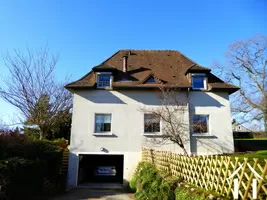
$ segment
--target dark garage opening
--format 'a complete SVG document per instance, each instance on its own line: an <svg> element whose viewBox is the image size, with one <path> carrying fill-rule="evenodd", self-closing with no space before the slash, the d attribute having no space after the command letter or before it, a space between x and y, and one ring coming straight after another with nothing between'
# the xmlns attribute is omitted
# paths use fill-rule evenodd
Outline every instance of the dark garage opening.
<svg viewBox="0 0 267 200"><path fill-rule="evenodd" d="M95 183L110 183L123 184L123 159L124 159L123 155L96 155L80 154L79 157L79 163L78 180L78 184Z"/></svg>

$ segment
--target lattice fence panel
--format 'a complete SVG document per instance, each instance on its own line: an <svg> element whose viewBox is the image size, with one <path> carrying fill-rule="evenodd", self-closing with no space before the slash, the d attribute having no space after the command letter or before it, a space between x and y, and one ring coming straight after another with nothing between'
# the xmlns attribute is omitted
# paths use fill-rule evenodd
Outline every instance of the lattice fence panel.
<svg viewBox="0 0 267 200"><path fill-rule="evenodd" d="M208 190L213 190L228 197L233 196L234 190L234 178L238 178L239 192L239 199L252 199L253 179L257 179L257 188L256 188L259 199L267 199L267 158L260 162L256 159L248 160L248 158L234 158L227 156L187 156L165 151L157 151L150 149L143 149L142 154L142 160L145 161L154 163L158 169L169 173L173 176L179 177L190 183ZM240 168L235 177L231 178L228 177L240 167ZM260 177L256 176L254 172L255 170Z"/></svg>

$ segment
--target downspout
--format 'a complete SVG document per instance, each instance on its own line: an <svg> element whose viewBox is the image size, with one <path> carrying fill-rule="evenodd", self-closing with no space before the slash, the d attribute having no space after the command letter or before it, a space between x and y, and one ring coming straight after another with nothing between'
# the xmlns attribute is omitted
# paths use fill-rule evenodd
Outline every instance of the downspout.
<svg viewBox="0 0 267 200"><path fill-rule="evenodd" d="M192 136L191 131L191 124L190 115L191 111L190 104L190 92L189 94L190 89L189 87L186 93L187 101L188 118L188 122L189 128L188 126L189 130L189 143L187 153L188 151L188 155L192 155L191 148L192 143L192 139L191 134Z"/></svg>

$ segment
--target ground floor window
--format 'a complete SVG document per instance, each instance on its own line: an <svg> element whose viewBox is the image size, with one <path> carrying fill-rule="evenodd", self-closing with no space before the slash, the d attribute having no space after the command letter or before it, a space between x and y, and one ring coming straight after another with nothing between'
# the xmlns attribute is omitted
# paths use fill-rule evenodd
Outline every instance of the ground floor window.
<svg viewBox="0 0 267 200"><path fill-rule="evenodd" d="M144 132L147 133L160 132L160 117L152 114L144 114Z"/></svg>
<svg viewBox="0 0 267 200"><path fill-rule="evenodd" d="M194 134L204 134L209 132L209 116L207 115L194 115L193 118L193 130Z"/></svg>

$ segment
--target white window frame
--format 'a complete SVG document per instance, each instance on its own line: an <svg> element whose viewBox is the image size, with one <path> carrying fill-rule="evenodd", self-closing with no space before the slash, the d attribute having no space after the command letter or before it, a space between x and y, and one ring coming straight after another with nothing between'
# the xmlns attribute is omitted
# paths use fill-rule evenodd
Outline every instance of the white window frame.
<svg viewBox="0 0 267 200"><path fill-rule="evenodd" d="M150 114L151 116L151 113L144 113L143 118L143 128L142 126L143 130L143 135L146 136L161 135L162 130L162 126L161 117L159 123L160 127L159 125L160 128L160 131L158 132L145 132L144 128L145 130L145 115Z"/></svg>
<svg viewBox="0 0 267 200"><path fill-rule="evenodd" d="M112 73L110 72L98 72L97 75L97 88L111 88L112 84ZM107 86L99 86L99 75L110 75L110 86L109 87Z"/></svg>
<svg viewBox="0 0 267 200"><path fill-rule="evenodd" d="M205 133L195 133L194 130L194 120L192 117L193 130L193 134L191 135L196 136L211 136L210 131L211 130L210 123L210 115L208 114L194 114L193 117L196 116L205 116L207 121L207 127L208 125L207 130L207 132Z"/></svg>
<svg viewBox="0 0 267 200"><path fill-rule="evenodd" d="M202 73L193 73L195 74L191 74L192 88L195 90L206 90L207 88L207 79L206 74ZM204 88L198 88L194 87L193 80L194 82L194 77L196 77L199 76L204 77Z"/></svg>
<svg viewBox="0 0 267 200"><path fill-rule="evenodd" d="M113 135L112 132L112 118L113 120L112 115L112 113L94 113L94 130L93 135L99 136L112 135ZM96 115L110 115L111 121L110 119L110 124L111 128L110 126L110 131L102 132L97 132L96 129Z"/></svg>

